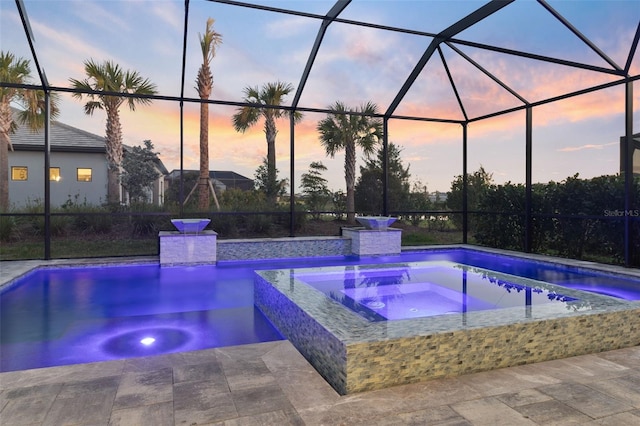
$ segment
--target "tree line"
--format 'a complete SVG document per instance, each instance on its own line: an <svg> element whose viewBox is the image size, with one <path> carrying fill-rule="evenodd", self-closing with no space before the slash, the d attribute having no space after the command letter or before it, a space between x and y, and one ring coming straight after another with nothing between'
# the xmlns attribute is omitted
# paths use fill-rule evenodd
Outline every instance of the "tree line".
<svg viewBox="0 0 640 426"><path fill-rule="evenodd" d="M623 175L606 175L585 179L576 174L559 182L537 183L531 186L531 213L532 217L531 248L533 252L553 254L576 259L610 259L621 263L624 258L624 218L628 216L633 220L630 237L634 247L632 264L640 265L640 177L635 178L632 189L632 199L636 200L634 207L625 210L625 184ZM526 189L524 185L514 183L494 184L492 175L481 167L467 177L468 230L478 244L494 247L522 251L525 247L525 206ZM462 175L455 177L448 194L447 207L452 210L460 211L462 207ZM461 215L451 215L456 226L461 226Z"/></svg>

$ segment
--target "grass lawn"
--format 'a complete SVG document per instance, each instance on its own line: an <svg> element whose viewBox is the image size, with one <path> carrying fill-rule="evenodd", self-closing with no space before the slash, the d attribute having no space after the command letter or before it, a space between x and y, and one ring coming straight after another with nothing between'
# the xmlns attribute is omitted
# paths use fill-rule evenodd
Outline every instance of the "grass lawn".
<svg viewBox="0 0 640 426"><path fill-rule="evenodd" d="M113 230L109 233L67 232L60 236L53 236L51 240L51 258L73 258L96 257L158 255L159 251L157 234L142 237L132 236L130 232ZM403 229L402 244L406 246L413 246L437 244L453 244L462 242L462 234L456 230L437 231L404 223L399 223L393 226ZM44 240L42 236L30 235L25 236L26 232L22 232L23 237L1 242L0 247L0 260L15 260L38 259L44 258ZM299 236L340 236L340 228L347 223L343 221L333 221L313 220L308 222L295 234ZM260 235L251 235L250 238L260 238ZM220 233L219 238L224 239L224 235ZM268 235L273 237L278 235Z"/></svg>
<svg viewBox="0 0 640 426"><path fill-rule="evenodd" d="M158 255L158 236L143 238L117 238L111 235L102 235L98 234L84 237L54 237L51 241L51 258L73 258L96 257ZM42 238L32 238L16 242L3 242L0 246L0 260L13 260L40 259L44 257L44 242Z"/></svg>

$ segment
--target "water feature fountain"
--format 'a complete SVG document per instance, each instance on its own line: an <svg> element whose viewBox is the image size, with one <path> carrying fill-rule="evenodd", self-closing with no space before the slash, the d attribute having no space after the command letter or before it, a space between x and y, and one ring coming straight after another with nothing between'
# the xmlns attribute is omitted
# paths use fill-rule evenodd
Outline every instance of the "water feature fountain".
<svg viewBox="0 0 640 426"><path fill-rule="evenodd" d="M376 216L360 216L355 219L367 229L383 231L388 229L390 225L396 221L396 218L392 217Z"/></svg>
<svg viewBox="0 0 640 426"><path fill-rule="evenodd" d="M179 232L186 234L197 234L202 231L203 231L210 222L210 219L172 219L171 222L176 228Z"/></svg>
<svg viewBox="0 0 640 426"><path fill-rule="evenodd" d="M162 231L159 233L160 243L160 266L209 264L216 263L217 259L217 233L211 230L205 230L206 226L210 223L210 219L194 218L196 219L172 219L171 222L178 231Z"/></svg>
<svg viewBox="0 0 640 426"><path fill-rule="evenodd" d="M360 216L355 219L364 227L356 228L343 228L343 235L351 238L352 253L359 255L375 255L398 254L401 252L401 236L402 232L400 229L390 228L391 224L396 221L396 218L383 216Z"/></svg>

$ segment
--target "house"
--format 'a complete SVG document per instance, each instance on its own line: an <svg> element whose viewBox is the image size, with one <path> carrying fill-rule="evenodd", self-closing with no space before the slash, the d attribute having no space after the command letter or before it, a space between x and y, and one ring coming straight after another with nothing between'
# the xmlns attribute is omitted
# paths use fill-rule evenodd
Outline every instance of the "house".
<svg viewBox="0 0 640 426"><path fill-rule="evenodd" d="M448 193L446 192L437 191L429 193L428 197L430 202L436 204L444 203L446 202L448 197Z"/></svg>
<svg viewBox="0 0 640 426"><path fill-rule="evenodd" d="M633 167L632 168L633 174L640 177L640 132L632 135L633 150L632 163ZM625 145L625 137L620 137L620 175L624 175L625 171L624 155Z"/></svg>
<svg viewBox="0 0 640 426"><path fill-rule="evenodd" d="M107 166L105 144L105 138L65 124L57 121L52 121L50 127L50 167L49 172L51 205L57 207L70 200L81 204L100 205L107 201ZM17 125L16 132L11 135L13 151L9 150L9 199L12 207L21 208L31 204L37 204L44 201L44 131L36 132L14 120ZM152 199L154 204L161 205L164 197L164 177L166 169L160 160L157 165L160 174L162 174L154 185ZM121 200L126 204L128 197L124 188L121 192Z"/></svg>
<svg viewBox="0 0 640 426"><path fill-rule="evenodd" d="M250 190L254 189L254 181L233 171L210 171L209 174L210 179L217 192L221 193L228 189ZM166 177L166 189L171 185L179 183L180 175L180 170L172 170ZM184 170L183 172L185 177L190 176L199 176L199 170ZM185 188L186 193L192 189L190 188Z"/></svg>

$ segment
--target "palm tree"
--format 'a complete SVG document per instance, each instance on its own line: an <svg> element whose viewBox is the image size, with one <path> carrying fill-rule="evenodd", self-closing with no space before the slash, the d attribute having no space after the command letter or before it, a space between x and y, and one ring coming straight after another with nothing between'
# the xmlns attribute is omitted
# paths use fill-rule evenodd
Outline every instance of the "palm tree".
<svg viewBox="0 0 640 426"><path fill-rule="evenodd" d="M281 106L285 96L294 90L292 84L279 82L263 84L262 89L248 87L244 89L245 96L244 102L262 106L244 106L239 108L232 118L235 130L243 133L252 126L257 123L260 118L264 116L264 131L266 136L267 146L267 171L269 184L266 188L275 188L277 179L276 164L276 150L275 146L277 131L275 120L283 116L285 111L274 107ZM278 194L271 190L267 195L267 199L274 204ZM302 118L302 114L298 112L294 112L294 121L299 122Z"/></svg>
<svg viewBox="0 0 640 426"><path fill-rule="evenodd" d="M18 122L29 127L33 131L37 131L44 126L45 118L45 100L44 91L23 89L14 87L0 87L0 211L4 212L8 211L9 203L8 179L9 174L8 165L8 151L13 149L10 136L15 130L17 125L14 121L11 104L14 103L22 107L17 115ZM30 62L22 58L16 58L13 53L0 51L0 82L19 85L28 84L31 78ZM58 114L57 97L52 94L50 101L50 117L55 118Z"/></svg>
<svg viewBox="0 0 640 426"><path fill-rule="evenodd" d="M328 113L327 117L319 122L317 126L321 142L327 153L333 158L338 151L344 149L345 153L346 206L347 214L347 221L355 224L355 199L354 195L356 163L356 146L361 147L367 157L375 152L375 145L382 140L382 120L373 117L376 113L377 108L374 103L368 102L355 111L358 114L353 114L342 102L338 101L328 108L333 112Z"/></svg>
<svg viewBox="0 0 640 426"><path fill-rule="evenodd" d="M157 93L156 86L147 79L143 79L137 71L128 70L124 71L119 65L111 61L99 63L91 59L84 62L85 71L87 78L80 80L69 78L74 89L88 93L75 92L72 96L81 100L85 95L89 100L84 106L84 110L87 115L92 115L95 110L105 110L107 116L106 125L106 153L108 168L108 182L107 201L111 204L120 203L120 174L123 155L122 138L122 131L119 114L120 106L126 102L131 111L135 111L136 104L148 105L153 101L147 97ZM90 92L103 92L101 93L89 93Z"/></svg>
<svg viewBox="0 0 640 426"><path fill-rule="evenodd" d="M197 81L197 89L200 99L205 101L209 99L213 86L213 79L210 67L211 62L215 56L217 46L221 44L222 40L222 36L213 29L214 19L208 18L206 26L206 30L204 34L199 34L200 45L203 57L203 62L198 72ZM207 210L209 206L209 162L208 139L208 120L209 110L207 102L200 102L200 173L198 183L199 189L198 194L199 202L198 207L202 210Z"/></svg>

